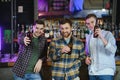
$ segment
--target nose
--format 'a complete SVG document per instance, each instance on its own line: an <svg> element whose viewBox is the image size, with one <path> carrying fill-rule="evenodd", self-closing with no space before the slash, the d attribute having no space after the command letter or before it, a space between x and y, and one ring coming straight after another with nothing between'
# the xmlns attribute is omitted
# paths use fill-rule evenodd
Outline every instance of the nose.
<svg viewBox="0 0 120 80"><path fill-rule="evenodd" d="M39 30L40 33L44 33L44 30Z"/></svg>
<svg viewBox="0 0 120 80"><path fill-rule="evenodd" d="M89 27L93 27L95 25L91 23L90 25L89 23Z"/></svg>
<svg viewBox="0 0 120 80"><path fill-rule="evenodd" d="M63 28L63 32L66 32L68 30L64 29Z"/></svg>

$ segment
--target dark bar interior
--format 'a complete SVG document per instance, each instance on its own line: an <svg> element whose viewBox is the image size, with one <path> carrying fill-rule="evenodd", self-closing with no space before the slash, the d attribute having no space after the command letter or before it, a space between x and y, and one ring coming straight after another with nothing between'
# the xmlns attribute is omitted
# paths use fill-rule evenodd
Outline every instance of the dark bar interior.
<svg viewBox="0 0 120 80"><path fill-rule="evenodd" d="M0 80L14 80L13 77L12 66L13 68L14 64L18 57L18 52L19 48L18 41L18 35L21 33L25 33L28 29L29 27L30 31L36 19L41 19L45 21L45 36L47 39L47 43L50 44L50 43L53 38L57 38L60 36L59 25L59 21L63 18L68 18L72 20L72 32L74 36L78 38L85 44L85 39L86 39L85 35L87 34L87 29L85 23L85 18L87 14L92 13L96 14L98 18L98 24L99 22L101 28L110 31L114 36L116 40L117 50L115 54L116 64L116 70L114 78L114 80L120 80L120 31L120 8L119 10L120 4L120 0L71 0L0 0L0 49ZM41 73L43 80L52 80L51 68L52 64L51 60L50 59L47 54L47 58L45 62L43 62L42 68L40 73ZM85 61L82 61L82 65L80 68L80 80L89 80L88 71L88 65L85 64ZM48 55L49 53L49 49L48 50ZM49 48L49 44L48 47Z"/></svg>

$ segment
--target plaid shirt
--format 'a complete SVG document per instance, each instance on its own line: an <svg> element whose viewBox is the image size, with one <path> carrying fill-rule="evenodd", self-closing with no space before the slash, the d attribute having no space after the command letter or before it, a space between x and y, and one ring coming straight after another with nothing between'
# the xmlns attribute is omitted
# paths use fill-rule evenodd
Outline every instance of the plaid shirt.
<svg viewBox="0 0 120 80"><path fill-rule="evenodd" d="M17 61L16 61L14 66L12 70L16 75L20 77L24 77L25 72L30 58L32 53L32 42L29 46L25 46L23 40L25 36L25 34L21 34L20 36L19 34L18 40L19 46L20 44L19 49L19 55ZM42 36L38 38L39 40L39 47L38 45L39 49L39 54L41 55L38 56L40 60L41 58L43 61L46 57L47 53L47 46L46 42L47 44L45 37Z"/></svg>
<svg viewBox="0 0 120 80"><path fill-rule="evenodd" d="M77 77L79 76L79 69L81 65L81 59L82 61L85 57L85 52L84 45L81 41L76 38L72 37L72 41L73 45L72 49L71 54L63 54L61 53L61 49L64 48L62 47L67 45L67 44L63 38L57 39L58 40L53 40L50 44L50 46L49 55L52 60L52 77L56 80L64 80L66 76L67 80L72 80Z"/></svg>

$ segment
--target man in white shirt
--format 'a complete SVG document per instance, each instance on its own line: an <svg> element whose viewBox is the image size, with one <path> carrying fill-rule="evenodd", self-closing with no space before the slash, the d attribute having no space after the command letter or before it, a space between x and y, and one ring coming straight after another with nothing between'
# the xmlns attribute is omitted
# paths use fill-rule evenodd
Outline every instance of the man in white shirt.
<svg viewBox="0 0 120 80"><path fill-rule="evenodd" d="M98 28L94 30L94 28L97 24L97 18L95 14L88 14L86 17L86 25L89 30L90 30L90 34L86 35L86 51L87 57L85 61L88 66L89 74L89 76L90 80L113 80L113 78L115 70L115 53L117 48L116 45L116 41L113 35L110 31L100 30L102 29ZM93 36L95 35L96 37Z"/></svg>

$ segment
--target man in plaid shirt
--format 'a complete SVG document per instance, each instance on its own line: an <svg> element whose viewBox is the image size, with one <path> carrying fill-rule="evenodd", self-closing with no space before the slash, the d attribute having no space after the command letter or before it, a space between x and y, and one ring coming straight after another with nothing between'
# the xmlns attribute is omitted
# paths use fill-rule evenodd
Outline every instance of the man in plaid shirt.
<svg viewBox="0 0 120 80"><path fill-rule="evenodd" d="M85 54L84 45L81 41L73 36L72 35L72 22L68 19L64 19L60 21L60 29L62 37L58 39L52 40L52 43L51 41L50 46L49 55L52 61L52 80L80 80L79 75L79 69L81 65L81 59L82 61L85 57Z"/></svg>

